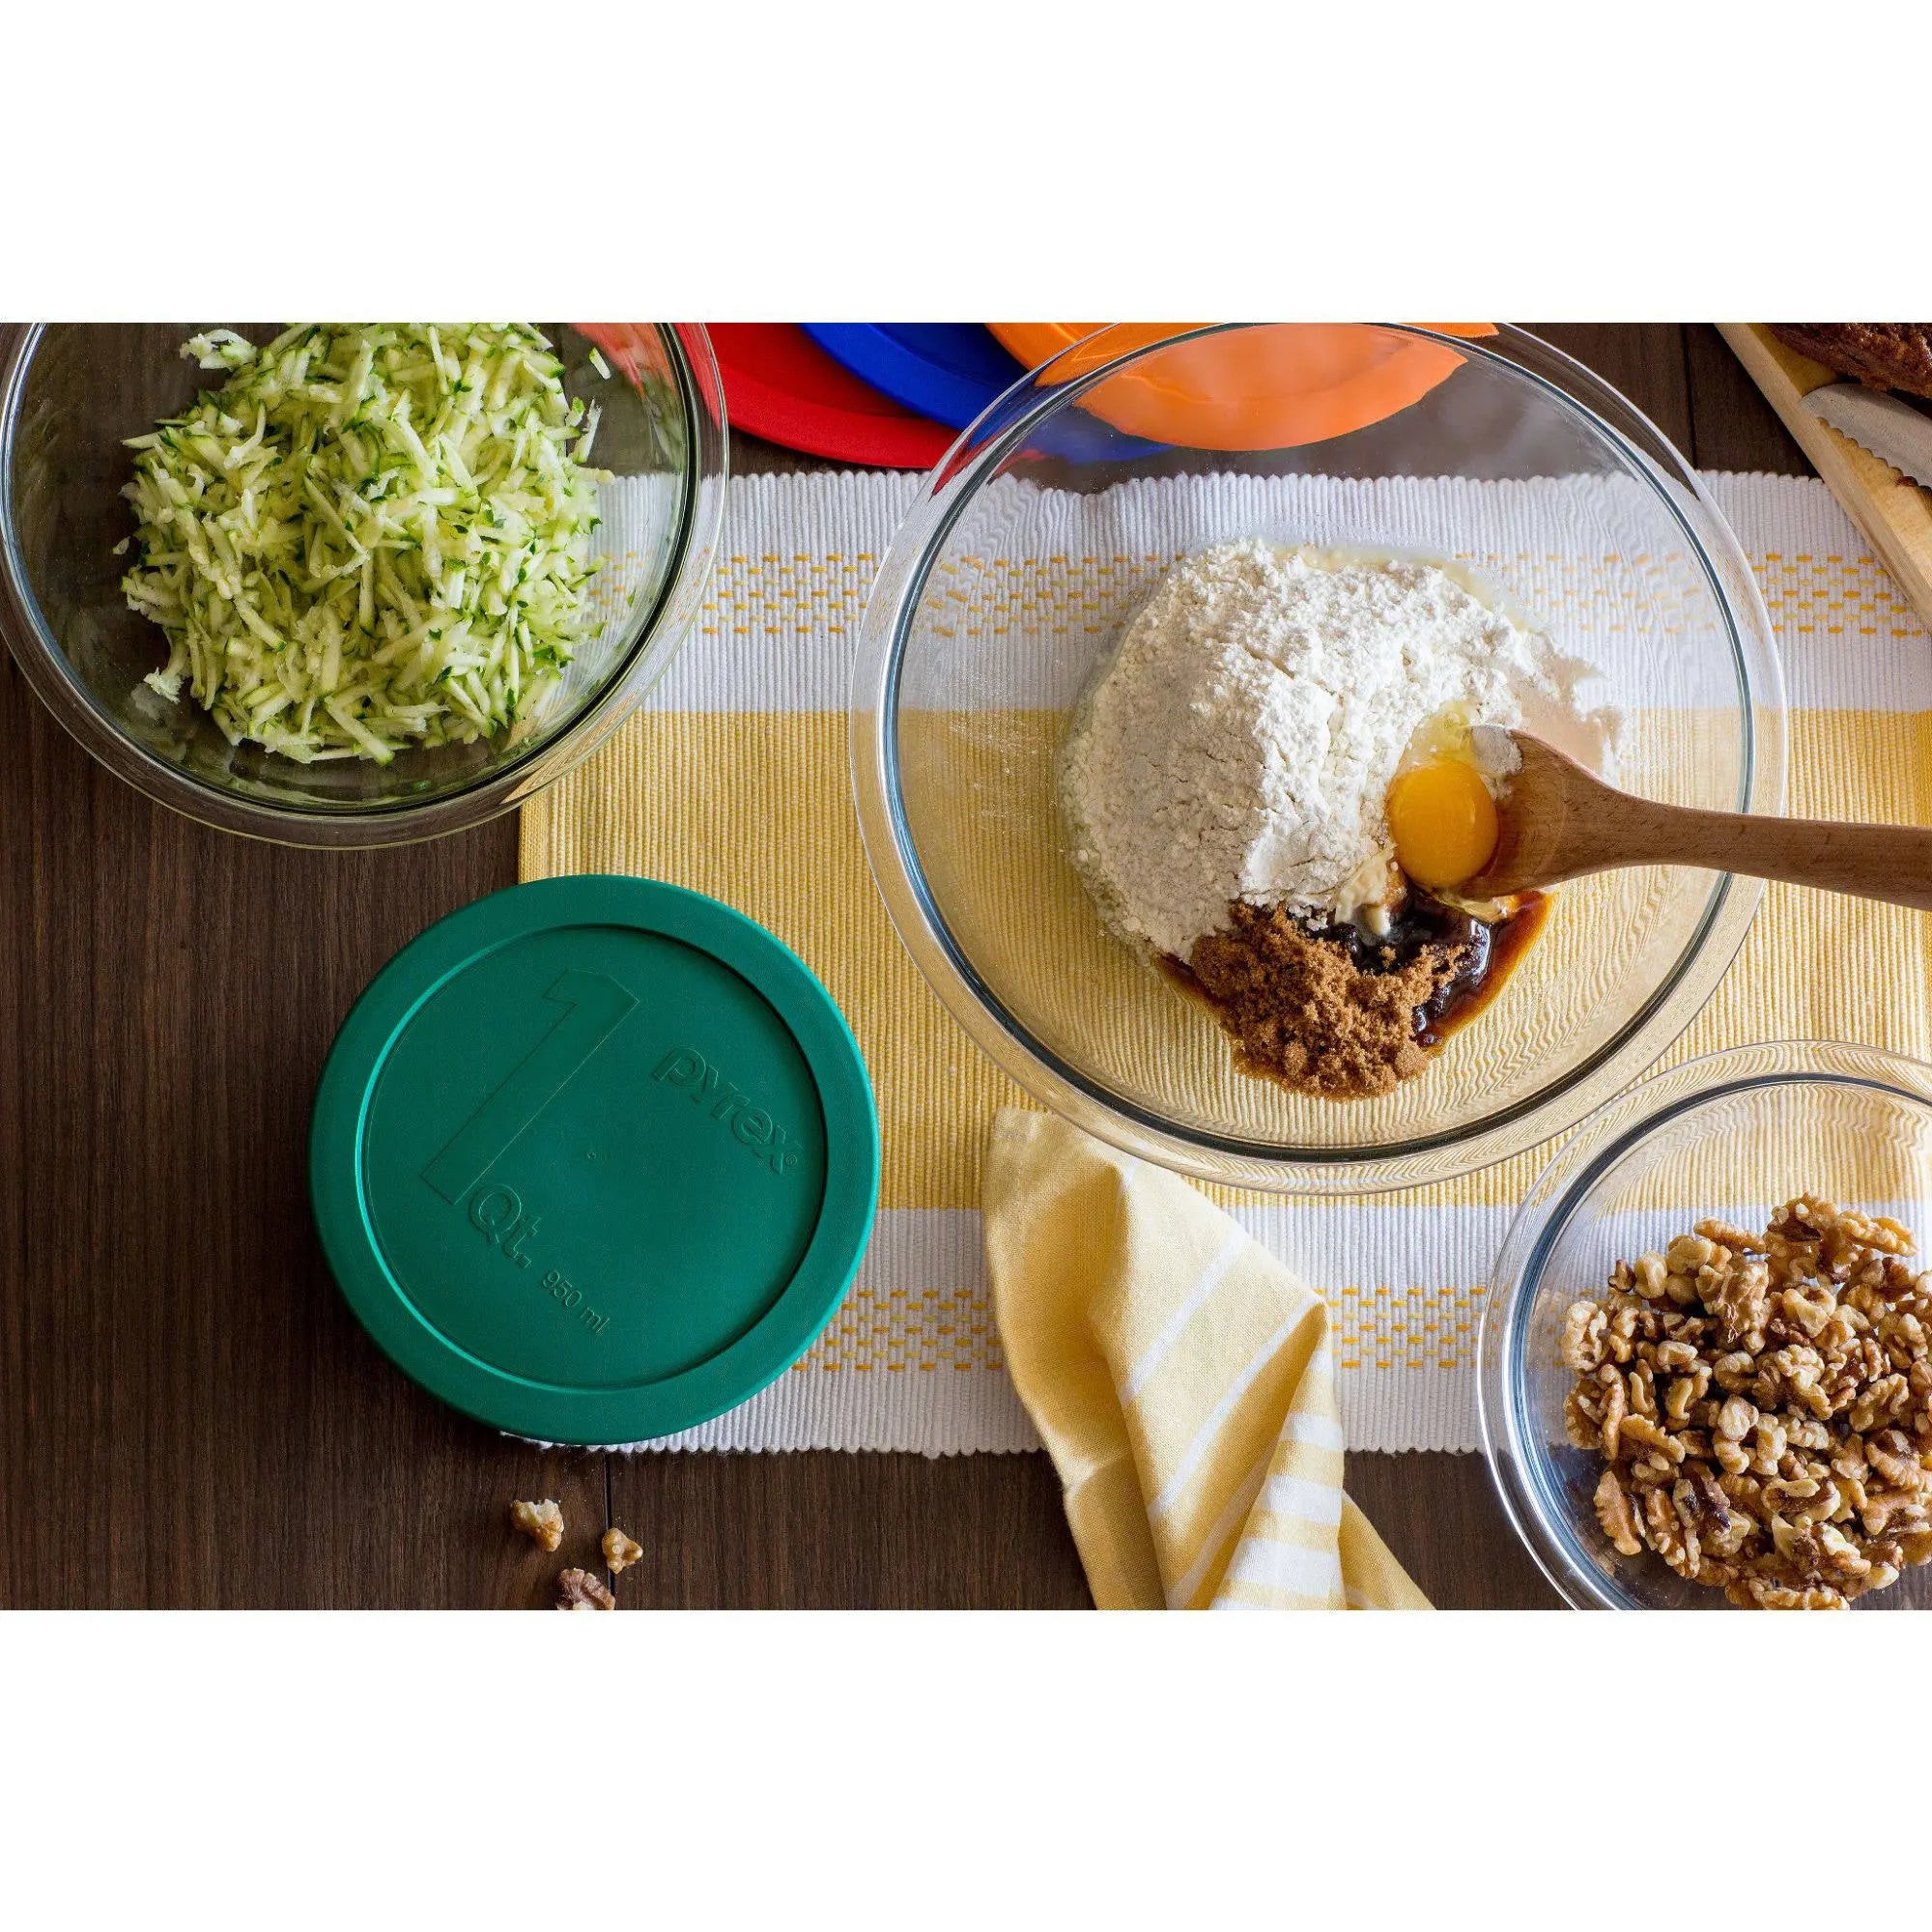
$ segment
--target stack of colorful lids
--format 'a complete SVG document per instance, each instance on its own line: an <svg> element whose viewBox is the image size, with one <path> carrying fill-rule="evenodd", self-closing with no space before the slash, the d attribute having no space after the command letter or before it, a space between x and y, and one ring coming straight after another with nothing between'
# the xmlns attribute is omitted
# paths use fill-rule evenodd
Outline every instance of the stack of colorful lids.
<svg viewBox="0 0 1932 1932"><path fill-rule="evenodd" d="M1102 324L927 324L711 325L732 426L810 454L881 467L923 468L938 463L954 439L1027 373L1065 354L1049 380L1067 381L1127 351L1186 333L1198 324L1118 326L1083 360L1080 348ZM1227 450L1286 447L1349 434L1406 408L1445 379L1462 358L1439 342L1350 325L1284 325L1201 338L1104 382L1039 438L1044 452L1072 460L1131 459L1177 445ZM1490 325L1434 325L1445 333L1491 333Z"/></svg>

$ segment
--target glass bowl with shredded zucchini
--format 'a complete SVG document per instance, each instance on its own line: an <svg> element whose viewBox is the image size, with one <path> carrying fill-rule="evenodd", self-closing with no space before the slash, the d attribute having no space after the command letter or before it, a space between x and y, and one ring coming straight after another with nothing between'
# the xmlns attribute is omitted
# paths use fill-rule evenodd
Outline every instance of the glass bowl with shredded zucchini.
<svg viewBox="0 0 1932 1932"><path fill-rule="evenodd" d="M28 679L89 750L155 798L215 825L291 842L360 846L432 836L476 822L531 795L601 741L662 674L692 625L719 537L725 468L723 400L704 331L690 325L327 324L270 327L156 325L22 328L0 340L0 622Z"/></svg>

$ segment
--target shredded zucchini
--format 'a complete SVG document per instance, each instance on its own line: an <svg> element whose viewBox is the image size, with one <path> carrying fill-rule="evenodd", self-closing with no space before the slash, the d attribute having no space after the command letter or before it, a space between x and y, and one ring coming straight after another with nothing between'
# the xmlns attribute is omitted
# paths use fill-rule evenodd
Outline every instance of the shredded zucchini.
<svg viewBox="0 0 1932 1932"><path fill-rule="evenodd" d="M598 631L587 605L600 472L585 466L597 413L565 397L561 365L543 335L527 325L296 326L260 349L227 329L193 337L182 354L230 380L128 446L139 452L127 495L135 506L140 560L122 580L129 605L163 627L170 657L146 682L172 702L186 685L233 744L248 740L298 761L360 756L387 763L399 749L489 739L538 717L576 650Z"/></svg>

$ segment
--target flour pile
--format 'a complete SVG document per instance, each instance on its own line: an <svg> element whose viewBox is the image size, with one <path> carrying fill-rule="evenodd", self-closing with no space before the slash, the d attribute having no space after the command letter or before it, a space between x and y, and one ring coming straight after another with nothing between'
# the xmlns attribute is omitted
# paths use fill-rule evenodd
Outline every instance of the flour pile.
<svg viewBox="0 0 1932 1932"><path fill-rule="evenodd" d="M1064 756L1061 781L1074 861L1109 922L1126 940L1185 960L1198 939L1228 926L1231 903L1288 904L1321 918L1345 918L1380 898L1392 874L1384 794L1419 726L1455 708L1485 724L1528 726L1601 764L1609 716L1578 712L1575 688L1591 670L1493 608L1444 568L1417 561L1285 550L1250 539L1210 549L1177 565L1133 620L1079 707Z"/></svg>

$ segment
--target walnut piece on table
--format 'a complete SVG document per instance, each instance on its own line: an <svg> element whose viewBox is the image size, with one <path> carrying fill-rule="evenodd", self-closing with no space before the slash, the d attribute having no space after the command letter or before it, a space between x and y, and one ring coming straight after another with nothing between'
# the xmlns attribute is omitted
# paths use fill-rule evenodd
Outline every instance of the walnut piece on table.
<svg viewBox="0 0 1932 1932"><path fill-rule="evenodd" d="M643 1553L641 1547L620 1528L613 1525L605 1530L602 1540L602 1548L607 1567L612 1575L619 1574L639 1560Z"/></svg>
<svg viewBox="0 0 1932 1932"><path fill-rule="evenodd" d="M1903 1568L1932 1560L1932 1276L1907 1267L1913 1237L1897 1223L1843 1211L1810 1194L1787 1202L1760 1236L1708 1218L1659 1252L1615 1264L1604 1298L1579 1300L1567 1311L1558 1351L1575 1379L1564 1406L1564 1435L1602 1464L1592 1503L1606 1541L1625 1558L1652 1552L1685 1579L1721 1590L1739 1607L1838 1608L1896 1581Z"/></svg>
<svg viewBox="0 0 1932 1932"><path fill-rule="evenodd" d="M519 1500L510 1504L510 1518L513 1527L535 1542L547 1552L554 1552L559 1548L564 1532L564 1520L559 1504L552 1498L534 1502Z"/></svg>
<svg viewBox="0 0 1932 1932"><path fill-rule="evenodd" d="M571 1568L560 1572L557 1580L558 1592L555 1607L560 1610L613 1610L616 1600L607 1586L590 1573L580 1568Z"/></svg>

